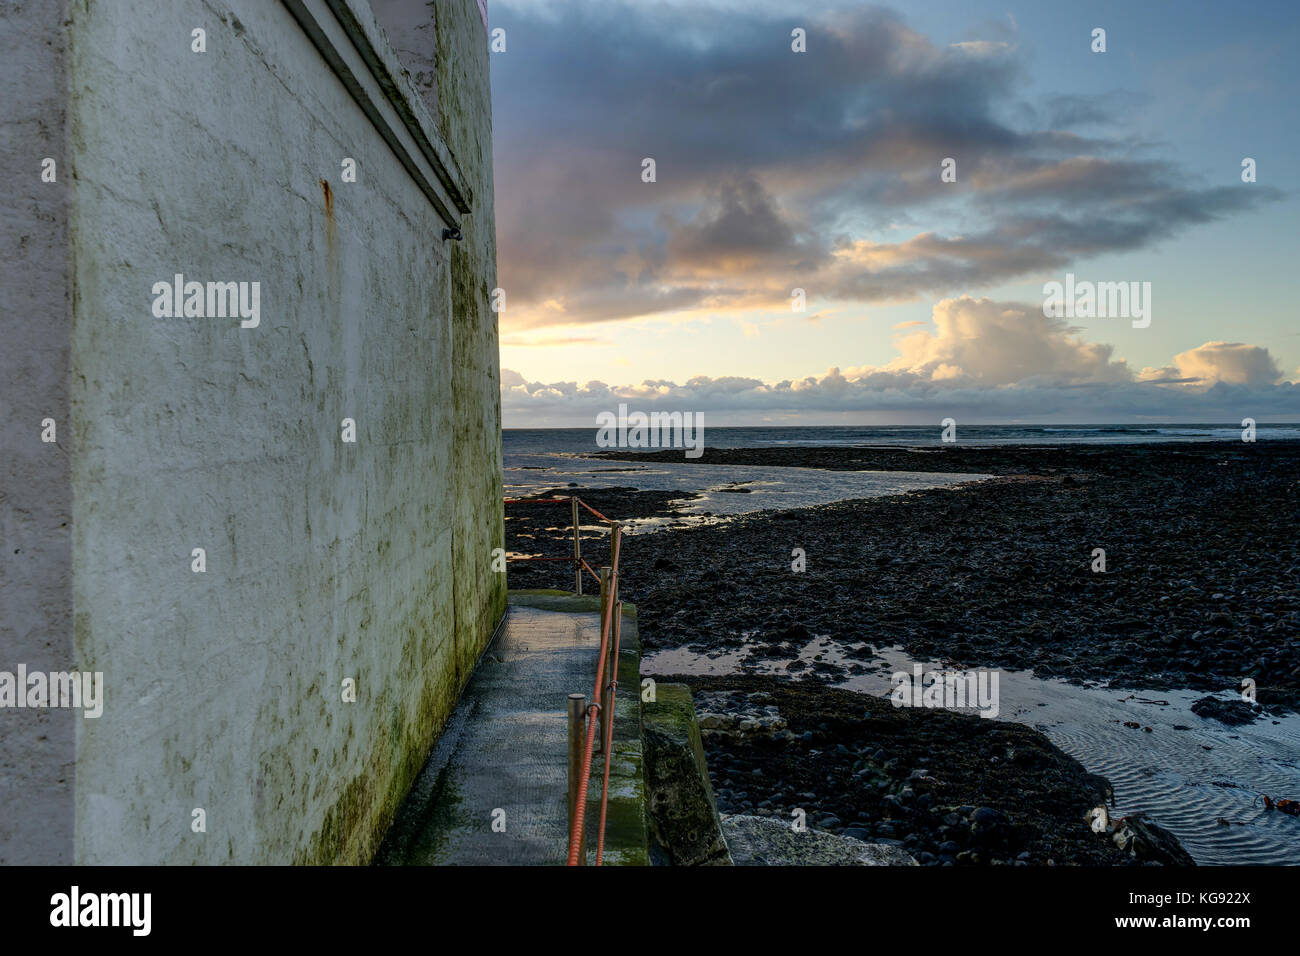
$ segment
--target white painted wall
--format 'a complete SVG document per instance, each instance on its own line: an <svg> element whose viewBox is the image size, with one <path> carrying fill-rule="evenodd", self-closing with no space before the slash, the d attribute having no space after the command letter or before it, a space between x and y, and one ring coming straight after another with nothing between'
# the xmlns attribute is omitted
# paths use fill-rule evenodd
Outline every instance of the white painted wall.
<svg viewBox="0 0 1300 956"><path fill-rule="evenodd" d="M69 164L76 178L68 225L71 265L70 399L71 583L77 667L105 673L107 705L99 720L77 720L75 858L80 863L360 862L368 859L448 712L504 601L504 583L482 575L489 556L454 551L457 493L475 498L467 516L500 515L499 410L456 406L452 383L457 366L496 369L496 329L460 340L493 353L472 357L453 352L450 252L437 212L284 5L260 0L76 1L72 6L66 100ZM154 318L152 286L180 272L188 279L260 282L261 326L244 330L234 318ZM453 570L475 580L477 603L458 631ZM483 475L473 487L453 486L454 456ZM341 183L340 162L355 157L359 182ZM191 572L191 548L206 548L207 573ZM499 541L499 517L492 530L460 537L485 544ZM341 443L343 418L356 419L357 444ZM341 701L342 679L357 679L358 702ZM207 53L190 50L194 28L206 29ZM206 810L206 834L191 831L193 809ZM471 175L490 192L490 168Z"/></svg>

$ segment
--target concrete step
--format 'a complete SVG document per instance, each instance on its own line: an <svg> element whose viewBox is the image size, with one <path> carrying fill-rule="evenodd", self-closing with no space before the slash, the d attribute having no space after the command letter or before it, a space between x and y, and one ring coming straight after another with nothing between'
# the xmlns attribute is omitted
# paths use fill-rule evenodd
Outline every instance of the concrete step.
<svg viewBox="0 0 1300 956"><path fill-rule="evenodd" d="M480 660L458 704L395 819L375 861L379 865L563 865L567 857L567 695L575 691L591 695L599 640L599 598L552 591L511 591L505 623ZM641 743L639 679L640 652L634 607L624 605L604 860L606 865L645 865L649 859ZM594 862L603 766L599 754L593 761L588 808L589 862Z"/></svg>

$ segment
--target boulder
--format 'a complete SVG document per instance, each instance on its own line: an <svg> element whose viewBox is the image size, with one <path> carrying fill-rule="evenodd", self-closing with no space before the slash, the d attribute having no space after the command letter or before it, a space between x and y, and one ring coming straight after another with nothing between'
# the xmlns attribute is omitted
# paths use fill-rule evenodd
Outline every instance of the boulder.
<svg viewBox="0 0 1300 956"><path fill-rule="evenodd" d="M1138 813L1123 818L1117 822L1112 838L1116 846L1129 853L1139 861L1181 866L1196 866L1195 862L1172 833L1145 819L1142 814Z"/></svg>
<svg viewBox="0 0 1300 956"><path fill-rule="evenodd" d="M1232 699L1226 700L1212 696L1207 696L1191 704L1191 711L1204 718L1217 720L1231 726L1243 725L1253 723L1261 713L1258 706L1242 699Z"/></svg>

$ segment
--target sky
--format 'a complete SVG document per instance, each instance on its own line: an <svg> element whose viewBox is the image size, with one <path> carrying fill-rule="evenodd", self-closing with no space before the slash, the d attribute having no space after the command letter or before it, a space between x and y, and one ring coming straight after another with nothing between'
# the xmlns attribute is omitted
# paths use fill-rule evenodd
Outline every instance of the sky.
<svg viewBox="0 0 1300 956"><path fill-rule="evenodd" d="M1300 4L1207 2L1087 3L914 0L898 5L709 0L492 0L488 18L506 48L492 54L494 163L504 427L586 426L600 410L704 411L713 425L1061 422L1300 420L1300 327L1296 306L1298 119ZM1046 283L1136 283L1146 315L1046 315L1045 286ZM1105 30L1105 52L1093 51L1097 28ZM1246 158L1254 160L1254 182L1242 181Z"/></svg>

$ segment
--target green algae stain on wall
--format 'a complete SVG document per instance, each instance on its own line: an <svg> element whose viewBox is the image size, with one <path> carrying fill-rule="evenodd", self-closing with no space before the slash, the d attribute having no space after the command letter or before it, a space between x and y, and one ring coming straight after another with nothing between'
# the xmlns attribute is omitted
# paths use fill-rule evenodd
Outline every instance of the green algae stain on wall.
<svg viewBox="0 0 1300 956"><path fill-rule="evenodd" d="M475 0L458 0L428 8L436 41L436 77L421 90L436 89L437 102L429 105L475 199L471 213L462 220L463 240L445 242L450 315L451 447L447 486L439 491L453 503L450 534L451 568L450 595L451 609L444 608L418 639L406 638L402 656L402 678L424 681L414 717L406 721L395 708L389 722L375 722L377 735L368 740L364 769L348 782L297 861L320 863L357 863L370 861L408 791L506 608L506 578L489 570L492 549L504 546L501 464L498 327L488 299L497 279L492 181L490 95L486 36Z"/></svg>

